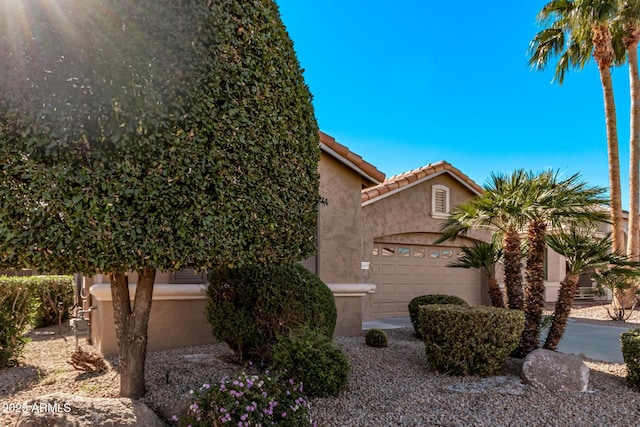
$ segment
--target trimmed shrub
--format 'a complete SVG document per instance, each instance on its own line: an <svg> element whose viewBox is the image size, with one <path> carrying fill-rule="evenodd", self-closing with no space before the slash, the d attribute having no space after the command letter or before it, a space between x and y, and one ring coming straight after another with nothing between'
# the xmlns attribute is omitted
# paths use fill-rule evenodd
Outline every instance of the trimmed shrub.
<svg viewBox="0 0 640 427"><path fill-rule="evenodd" d="M322 397L337 396L347 386L350 367L348 359L343 350L318 330L309 329L306 325L287 335L282 335L273 347L273 369L285 372L293 378L302 382L306 394L310 397Z"/></svg>
<svg viewBox="0 0 640 427"><path fill-rule="evenodd" d="M625 362L627 369L627 377L626 377L628 384L635 388L640 390L640 327L621 334L622 353L624 362Z"/></svg>
<svg viewBox="0 0 640 427"><path fill-rule="evenodd" d="M453 295L435 294L428 295L424 295L413 298L408 305L408 309L411 321L414 328L414 333L417 338L422 338L420 330L419 307L423 305L438 304L451 304L468 306L468 304L461 298Z"/></svg>
<svg viewBox="0 0 640 427"><path fill-rule="evenodd" d="M253 361L257 363L268 363L272 346L281 334L286 334L306 324L315 329L328 338L332 337L335 328L337 312L334 298L330 289L315 275L297 263L288 263L279 265L254 265L234 269L222 268L212 270L209 275L207 318L212 326L213 333L216 338L227 343L240 359Z"/></svg>
<svg viewBox="0 0 640 427"><path fill-rule="evenodd" d="M367 346L379 348L382 347L387 347L388 342L386 333L382 329L373 328L368 330L365 334L365 342Z"/></svg>
<svg viewBox="0 0 640 427"><path fill-rule="evenodd" d="M227 425L237 426L261 426L272 425L298 427L316 425L312 422L309 412L310 405L303 393L303 385L277 373L270 373L258 374L250 372L246 373L242 372L234 377L223 377L218 384L205 384L198 390L193 392L195 397L186 414L172 417L172 421L176 422L179 426L203 427Z"/></svg>
<svg viewBox="0 0 640 427"><path fill-rule="evenodd" d="M426 350L426 356L431 368L435 371L452 375L469 375L490 376L502 370L509 355L517 346L524 327L524 315L523 311L489 307L473 307L453 305L428 305L420 307L420 323Z"/></svg>
<svg viewBox="0 0 640 427"><path fill-rule="evenodd" d="M58 324L59 308L58 303L62 302L62 319L69 319L69 312L74 302L74 283L73 276L34 276L24 278L28 284L29 289L32 296L39 304L34 316L34 324L35 328Z"/></svg>
<svg viewBox="0 0 640 427"><path fill-rule="evenodd" d="M36 303L31 296L28 288L22 278L14 278L0 277L0 368L18 365L18 358L21 354L27 341L22 335L33 319L33 313L37 307Z"/></svg>

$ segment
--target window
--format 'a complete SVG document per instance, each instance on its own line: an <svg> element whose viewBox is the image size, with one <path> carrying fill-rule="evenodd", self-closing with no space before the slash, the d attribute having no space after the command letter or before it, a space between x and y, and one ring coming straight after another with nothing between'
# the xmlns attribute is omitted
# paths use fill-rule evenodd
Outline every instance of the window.
<svg viewBox="0 0 640 427"><path fill-rule="evenodd" d="M449 188L445 186L441 185L433 185L432 190L431 205L432 203L431 212L432 217L439 218L448 218L450 209L449 196Z"/></svg>
<svg viewBox="0 0 640 427"><path fill-rule="evenodd" d="M395 252L395 248L391 247L383 247L382 250L382 256L394 256Z"/></svg>
<svg viewBox="0 0 640 427"><path fill-rule="evenodd" d="M398 256L407 257L409 257L411 253L411 252L410 248L402 247L398 247Z"/></svg>
<svg viewBox="0 0 640 427"><path fill-rule="evenodd" d="M374 246L372 251L372 255L374 256L378 256L379 250L377 246Z"/></svg>
<svg viewBox="0 0 640 427"><path fill-rule="evenodd" d="M170 280L170 284L202 284L207 283L207 277L205 272L198 272L192 269L186 269L171 273Z"/></svg>
<svg viewBox="0 0 640 427"><path fill-rule="evenodd" d="M423 249L414 249L414 250L413 254L414 258L425 258L425 250Z"/></svg>
<svg viewBox="0 0 640 427"><path fill-rule="evenodd" d="M452 258L453 254L453 250L442 250L442 257L445 258Z"/></svg>

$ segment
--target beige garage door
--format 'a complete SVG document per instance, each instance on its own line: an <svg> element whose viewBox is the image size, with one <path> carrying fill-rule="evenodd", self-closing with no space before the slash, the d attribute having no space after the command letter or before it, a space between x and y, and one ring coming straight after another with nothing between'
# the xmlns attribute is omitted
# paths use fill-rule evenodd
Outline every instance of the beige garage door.
<svg viewBox="0 0 640 427"><path fill-rule="evenodd" d="M458 256L460 252L458 247L405 245L379 243L375 243L371 265L372 278L377 287L372 299L373 318L408 316L407 305L412 298L419 295L440 293L459 296L472 305L480 305L482 301L482 278L480 273L475 270L445 267Z"/></svg>

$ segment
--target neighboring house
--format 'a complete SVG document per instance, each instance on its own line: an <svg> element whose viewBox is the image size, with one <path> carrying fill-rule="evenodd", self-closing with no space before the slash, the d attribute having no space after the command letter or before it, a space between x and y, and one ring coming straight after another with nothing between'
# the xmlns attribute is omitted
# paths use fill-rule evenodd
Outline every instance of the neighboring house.
<svg viewBox="0 0 640 427"><path fill-rule="evenodd" d="M452 268L445 266L460 255L460 248L474 240L486 240L491 237L489 232L472 231L466 237L434 245L451 208L481 193L481 187L459 170L443 161L386 179L383 173L328 135L320 131L320 194L324 200L318 211L317 250L316 255L301 262L332 288L338 310L338 319L335 334L350 336L361 334L361 321L384 317L408 316L407 304L415 296L434 293L458 295L473 305L489 304L486 280L475 270ZM202 273L187 270L173 273L158 272L149 326L149 351L214 342L204 312L207 300L204 290L207 277ZM85 309L91 304L91 338L97 349L105 354L117 353L111 297L108 276L97 275L83 280L85 291L90 290L91 298L84 303ZM555 300L559 283L565 276L564 259L549 251L546 267L547 301ZM132 298L137 276L133 272L129 277Z"/></svg>

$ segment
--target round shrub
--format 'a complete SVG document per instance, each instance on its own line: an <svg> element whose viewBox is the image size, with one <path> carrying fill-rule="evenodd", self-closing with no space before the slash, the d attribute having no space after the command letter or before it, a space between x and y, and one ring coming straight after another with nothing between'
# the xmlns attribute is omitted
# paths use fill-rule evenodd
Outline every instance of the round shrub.
<svg viewBox="0 0 640 427"><path fill-rule="evenodd" d="M517 346L524 327L524 315L523 311L491 307L472 307L448 304L450 305L427 305L420 307L420 321L426 352L426 356L430 366L434 371L455 375L471 375L488 376L496 373L503 369L508 356Z"/></svg>
<svg viewBox="0 0 640 427"><path fill-rule="evenodd" d="M273 368L279 371L284 371L293 378L302 382L306 394L310 397L322 397L337 396L347 386L350 367L348 359L343 350L318 331L305 326L290 334L281 336L273 348Z"/></svg>
<svg viewBox="0 0 640 427"><path fill-rule="evenodd" d="M374 328L368 330L365 334L365 342L367 346L379 348L382 347L387 347L388 342L386 333L380 329Z"/></svg>
<svg viewBox="0 0 640 427"><path fill-rule="evenodd" d="M266 363L270 360L271 347L281 334L286 334L305 324L328 338L332 337L335 328L337 312L334 298L330 289L315 275L296 262L276 265L255 265L237 268L221 268L210 271L209 277L207 317L216 338L227 343L240 359L253 361L257 363Z"/></svg>
<svg viewBox="0 0 640 427"><path fill-rule="evenodd" d="M419 307L423 305L440 304L451 304L467 306L468 304L461 298L453 295L435 294L431 294L429 295L422 295L414 298L409 302L408 307L411 322L414 328L414 333L417 338L422 338L420 330L419 311Z"/></svg>

